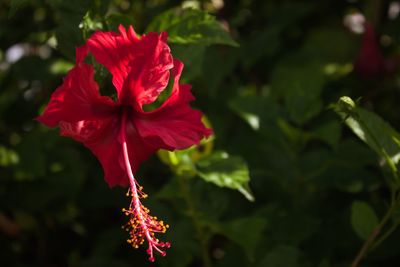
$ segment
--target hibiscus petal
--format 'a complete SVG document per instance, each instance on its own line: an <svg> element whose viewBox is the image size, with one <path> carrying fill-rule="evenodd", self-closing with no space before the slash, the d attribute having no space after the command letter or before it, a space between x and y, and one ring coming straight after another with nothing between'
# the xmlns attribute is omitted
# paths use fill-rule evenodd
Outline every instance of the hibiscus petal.
<svg viewBox="0 0 400 267"><path fill-rule="evenodd" d="M111 73L113 77L113 83L117 91L119 100L125 104L132 103L136 104L135 108L141 109L142 105L154 102L163 89L167 86L169 77L169 71L173 66L172 58L169 47L166 42L167 34L163 32L159 35L155 33L151 33L144 35L139 39L130 25L128 33L122 25L119 29L119 34L112 32L95 32L89 39L87 43L88 49L99 63L105 66Z"/></svg>
<svg viewBox="0 0 400 267"><path fill-rule="evenodd" d="M109 97L101 96L99 92L97 83L94 80L94 71L92 66L83 63L79 63L68 73L63 83L52 95L50 101L42 115L37 118L38 121L50 127L55 127L60 121L73 122L84 120L92 120L97 119L111 115L115 108L115 104Z"/></svg>
<svg viewBox="0 0 400 267"><path fill-rule="evenodd" d="M123 160L122 145L119 139L120 122L120 118L117 117L94 121L82 121L74 123L60 122L61 135L71 137L76 140L83 143L96 157L100 162L103 168L104 174L104 178L110 187L118 185L123 186L129 185L129 179L126 173L125 166ZM155 148L145 143L138 135L132 124L128 121L127 128L127 142L130 161L133 173L135 173L142 162L155 152Z"/></svg>
<svg viewBox="0 0 400 267"><path fill-rule="evenodd" d="M174 62L175 67L173 70L174 84L171 96L165 101L161 107L151 112L142 112L141 115L134 118L134 122L140 136L145 139L150 138L154 141L157 137L159 147L170 150L187 148L195 144L199 143L201 139L212 134L212 130L205 127L201 120L202 116L201 112L191 108L189 104L194 98L190 91L190 85L179 85L179 79L184 65L180 61L176 60Z"/></svg>
<svg viewBox="0 0 400 267"><path fill-rule="evenodd" d="M134 109L141 110L143 105L153 103L159 95L167 86L170 74L170 71L173 67L173 61L170 49L167 44L167 33L162 33L159 35L155 33L150 33L143 37L137 47L137 56L129 62L130 70L128 77L123 90L123 98L129 101L127 103L135 103Z"/></svg>
<svg viewBox="0 0 400 267"><path fill-rule="evenodd" d="M125 173L122 162L122 151L120 142L118 140L119 127L117 117L116 119L112 119L92 121L81 121L74 123L61 122L60 125L61 135L71 137L76 140L83 143L95 155L102 165L104 173L104 179L106 180L110 187L117 185L125 186L129 184L129 181Z"/></svg>
<svg viewBox="0 0 400 267"><path fill-rule="evenodd" d="M149 158L155 151L159 149L156 143L152 142L147 142L139 135L137 130L132 122L128 120L126 127L126 137L130 161L133 173L136 173L141 163Z"/></svg>
<svg viewBox="0 0 400 267"><path fill-rule="evenodd" d="M119 28L120 33L110 32L105 32L97 31L87 40L87 47L89 51L95 57L96 61L105 66L110 71L113 76L113 83L118 93L118 96L120 96L125 79L128 74L128 65L136 53L135 44L140 40L134 31L131 25L126 33L126 30L121 24Z"/></svg>

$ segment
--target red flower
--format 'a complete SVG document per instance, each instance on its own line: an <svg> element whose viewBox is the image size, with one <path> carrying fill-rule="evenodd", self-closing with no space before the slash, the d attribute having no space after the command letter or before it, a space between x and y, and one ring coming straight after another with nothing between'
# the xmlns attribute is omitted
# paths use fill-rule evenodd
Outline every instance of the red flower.
<svg viewBox="0 0 400 267"><path fill-rule="evenodd" d="M373 26L369 23L365 23L365 31L362 42L361 49L358 55L354 65L355 72L364 78L370 79L371 78L377 78L385 72L385 63L384 58L381 52L375 30Z"/></svg>
<svg viewBox="0 0 400 267"><path fill-rule="evenodd" d="M76 65L69 71L63 83L53 94L43 114L36 119L49 127L60 126L61 135L70 137L82 143L93 152L102 165L106 180L110 187L117 185L129 186L132 199L129 209L124 211L130 218L127 226L131 236L127 241L136 247L148 240L150 260L154 261L153 248L165 255L158 247L168 247L169 243L160 242L154 236L154 232L165 232L167 226L148 214L148 210L139 202L145 195L133 176L140 164L158 149L174 150L190 147L211 134L211 130L206 128L201 121L202 113L192 109L189 104L194 98L190 91L190 85L178 84L184 64L178 60L173 59L167 44L167 33L151 33L138 37L131 26L128 31L121 25L118 33L98 31L92 35L84 45L76 49ZM112 81L117 93L117 100L113 101L110 97L100 95L98 86L94 79L94 68L83 61L89 53L112 73ZM150 112L144 112L143 106L154 102L168 84L171 72L173 85L170 97L158 108Z"/></svg>

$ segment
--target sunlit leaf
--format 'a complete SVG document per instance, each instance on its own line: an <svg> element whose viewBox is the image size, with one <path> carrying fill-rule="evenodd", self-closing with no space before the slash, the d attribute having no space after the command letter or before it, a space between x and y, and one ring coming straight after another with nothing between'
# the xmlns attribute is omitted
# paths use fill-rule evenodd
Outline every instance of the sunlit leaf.
<svg viewBox="0 0 400 267"><path fill-rule="evenodd" d="M334 110L339 114L349 128L362 140L381 157L385 159L391 168L395 168L393 165L398 163L400 159L400 134L385 121L374 113L359 107L356 104L350 97L341 97L338 103L333 106Z"/></svg>
<svg viewBox="0 0 400 267"><path fill-rule="evenodd" d="M57 60L50 65L50 72L55 75L60 75L65 74L73 67L73 63L63 60Z"/></svg>
<svg viewBox="0 0 400 267"><path fill-rule="evenodd" d="M0 145L0 166L5 167L12 165L18 164L19 160L19 157L17 153L13 150Z"/></svg>
<svg viewBox="0 0 400 267"><path fill-rule="evenodd" d="M83 18L79 26L83 31L85 35L87 35L97 30L101 30L103 29L103 25L100 19L92 15L91 12L87 12L83 17Z"/></svg>
<svg viewBox="0 0 400 267"><path fill-rule="evenodd" d="M238 115L254 130L259 130L263 127L270 128L271 126L269 122L274 121L279 114L279 108L277 104L269 97L265 95L257 95L248 93L248 95L243 94L237 96L229 102L229 107Z"/></svg>
<svg viewBox="0 0 400 267"><path fill-rule="evenodd" d="M245 196L249 200L253 202L254 198L252 194L248 185L250 178L249 171L247 165L243 159L237 156L231 156L225 152L214 152L212 155L197 162L197 171L198 175L206 181L214 184L220 187L225 187L237 190Z"/></svg>
<svg viewBox="0 0 400 267"><path fill-rule="evenodd" d="M170 42L181 44L200 44L204 45L217 44L222 44L234 46L238 46L238 43L234 41L227 30L211 15L203 11L192 9L172 9L163 13L155 18L145 31L148 32L155 31L157 32L164 31L168 32Z"/></svg>

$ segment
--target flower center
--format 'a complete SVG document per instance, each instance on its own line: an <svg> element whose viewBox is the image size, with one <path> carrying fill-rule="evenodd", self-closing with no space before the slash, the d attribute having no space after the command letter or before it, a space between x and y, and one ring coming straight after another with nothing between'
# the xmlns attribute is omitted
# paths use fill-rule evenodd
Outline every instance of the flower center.
<svg viewBox="0 0 400 267"><path fill-rule="evenodd" d="M148 246L147 252L149 255L149 261L154 262L153 250L157 250L162 256L166 256L166 252L160 248L170 248L170 242L161 242L155 237L155 233L165 233L169 226L165 225L163 221L158 221L157 217L154 217L149 214L149 209L143 206L140 200L141 198L145 198L148 196L142 191L142 187L137 182L133 174L129 158L126 136L126 124L128 109L124 108L122 112L122 118L120 132L120 138L122 146L123 156L127 176L129 177L130 185L127 195L132 197L131 202L128 209L122 209L126 216L129 216L129 220L122 228L128 231L130 236L127 242L131 244L133 248L137 248L147 240Z"/></svg>

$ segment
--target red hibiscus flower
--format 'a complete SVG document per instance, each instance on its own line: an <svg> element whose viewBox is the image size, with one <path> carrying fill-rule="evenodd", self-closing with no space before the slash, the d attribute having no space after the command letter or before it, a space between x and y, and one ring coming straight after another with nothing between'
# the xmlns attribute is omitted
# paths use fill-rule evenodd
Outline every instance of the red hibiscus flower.
<svg viewBox="0 0 400 267"><path fill-rule="evenodd" d="M367 79L376 78L382 75L385 71L385 61L380 49L377 36L374 28L368 21L365 25L365 30L360 51L355 61L354 65L354 69L356 73L362 77Z"/></svg>
<svg viewBox="0 0 400 267"><path fill-rule="evenodd" d="M154 233L166 231L167 225L150 215L148 209L142 205L140 199L146 197L134 176L140 164L158 149L174 150L188 148L211 134L211 130L206 128L201 121L202 113L192 109L189 104L194 98L190 91L190 85L180 85L179 81L183 67L183 63L172 57L167 42L167 33L149 33L140 37L134 31L132 27L127 30L121 25L118 33L98 31L92 35L84 45L76 49L76 64L68 73L63 83L53 94L44 112L36 120L50 127L60 126L61 135L70 137L82 143L93 152L102 165L106 180L110 187L117 185L129 187L128 195L132 197L129 208L123 211L130 218L125 228L131 233L128 242L136 248L147 240L149 260L154 262L153 249L164 255L166 254L161 248L170 246L168 242L161 242L154 237ZM117 93L116 102L107 96L100 95L98 85L94 79L94 67L84 62L88 52L112 74L112 81ZM173 82L171 95L160 107L150 112L145 112L143 106L154 102L167 85L171 74Z"/></svg>

